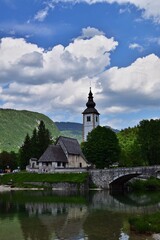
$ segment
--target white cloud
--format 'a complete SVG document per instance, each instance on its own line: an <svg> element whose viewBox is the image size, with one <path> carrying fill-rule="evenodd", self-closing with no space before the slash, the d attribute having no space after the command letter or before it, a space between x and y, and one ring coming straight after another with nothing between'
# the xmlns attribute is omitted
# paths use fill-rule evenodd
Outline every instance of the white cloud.
<svg viewBox="0 0 160 240"><path fill-rule="evenodd" d="M111 4L116 2L117 3L121 5L128 4L128 3L133 4L138 8L142 10L143 12L142 14L144 18L149 19L147 18L151 18L157 23L159 23L160 21L160 10L159 12L160 6L160 1L158 0L50 0L50 2L55 4L56 3L61 2L70 3L74 3L72 4L78 3L85 2L89 4L102 3L109 3Z"/></svg>
<svg viewBox="0 0 160 240"><path fill-rule="evenodd" d="M6 38L2 38L0 46L0 53L1 57L0 62L0 82L8 82L12 81L35 84L51 82L62 82L70 78L77 80L86 76L93 77L100 72L103 71L106 66L110 64L110 52L114 50L118 44L113 38L109 39L103 35L96 35L89 39L81 39L77 38L71 43L65 47L61 45L54 46L51 50L46 51L34 44L29 43L22 39ZM99 33L98 29L96 32Z"/></svg>
<svg viewBox="0 0 160 240"><path fill-rule="evenodd" d="M8 23L1 22L0 24L0 28L2 32L8 33L12 36L13 34L13 36L17 34L23 34L27 36L32 36L33 34L39 36L44 36L42 35L48 36L52 35L53 37L54 32L54 28L50 28L50 26L40 23L38 23L38 25L35 23L31 23L29 20L27 23L23 23L21 24L13 21Z"/></svg>
<svg viewBox="0 0 160 240"><path fill-rule="evenodd" d="M95 36L95 35L99 36L100 35L105 35L104 32L100 31L97 29L93 27L86 27L88 28L83 28L82 31L82 35L78 38L86 39L87 38L91 38Z"/></svg>
<svg viewBox="0 0 160 240"><path fill-rule="evenodd" d="M131 43L130 45L129 43L129 48L134 50L135 49L136 49L141 52L144 50L143 46L139 45L141 44L135 43Z"/></svg>
<svg viewBox="0 0 160 240"><path fill-rule="evenodd" d="M159 45L160 45L160 37L153 37L146 39L151 43L155 43Z"/></svg>
<svg viewBox="0 0 160 240"><path fill-rule="evenodd" d="M114 50L118 44L113 38L109 39L102 34L101 35L99 30L87 28L92 31L92 36L88 39L77 38L67 46L58 45L47 51L34 44L32 44L21 38L20 39L12 38L2 38L0 45L0 55L2 56L0 59L0 82L8 86L1 89L0 102L2 102L1 107L9 107L19 109L28 109L45 113L52 112L56 115L67 114L77 112L82 112L83 108L87 99L86 93L86 89L89 89L89 82L92 81L92 86L93 90L100 91L96 88L99 73L101 73L110 63L110 52ZM83 32L87 33L87 29L83 29ZM93 35L94 31L96 35Z"/></svg>
<svg viewBox="0 0 160 240"><path fill-rule="evenodd" d="M27 42L23 39L5 38L1 38L0 49L0 99L1 107L5 107L19 109L27 109L44 113L48 115L52 114L53 119L66 120L70 120L74 121L81 116L79 115L84 109L87 98L90 80L92 83L92 88L97 106L98 111L103 115L115 116L119 114L126 113L136 112L155 106L160 107L160 87L159 83L160 75L160 58L153 54L138 59L128 67L119 68L115 67L106 70L110 63L110 53L115 49L118 44L113 38L108 39L103 34L99 35L100 31L92 28L87 28L82 31L90 38L77 38L67 46L58 45L47 51L34 44ZM97 34L93 36L87 34L88 30ZM64 119L58 119L61 115Z"/></svg>
<svg viewBox="0 0 160 240"><path fill-rule="evenodd" d="M117 113L124 110L126 113L126 108L130 108L130 111L138 111L141 109L147 108L153 106L159 106L160 101L160 97L159 93L160 89L159 83L160 73L160 59L156 55L152 54L142 58L138 58L134 63L127 67L123 68L119 68L115 67L111 68L103 73L101 77L101 82L102 90L101 94L108 97L106 101L107 105L106 106L103 99L101 103L103 108L108 108L108 112L113 112Z"/></svg>
<svg viewBox="0 0 160 240"><path fill-rule="evenodd" d="M48 7L45 8L37 12L34 18L36 20L41 21L39 22L45 21L43 20L47 17L49 9Z"/></svg>

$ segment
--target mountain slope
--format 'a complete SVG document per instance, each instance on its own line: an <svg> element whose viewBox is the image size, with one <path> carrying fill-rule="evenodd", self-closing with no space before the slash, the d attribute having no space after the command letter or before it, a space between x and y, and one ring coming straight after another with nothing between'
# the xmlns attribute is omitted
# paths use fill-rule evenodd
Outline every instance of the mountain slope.
<svg viewBox="0 0 160 240"><path fill-rule="evenodd" d="M57 126L61 133L61 135L65 136L70 137L76 138L79 142L80 144L82 141L82 129L83 125L81 123L69 122L55 122L56 126ZM111 128L116 134L117 132L118 134L119 130L115 129L114 129ZM110 128L110 127L109 126L105 126L106 128Z"/></svg>
<svg viewBox="0 0 160 240"><path fill-rule="evenodd" d="M21 111L9 109L0 109L0 152L5 150L6 151L15 151L17 152L19 147L21 146L27 133L31 135L34 128L37 127L40 121L43 120L47 129L49 129L50 132L52 137L54 138L60 135L60 133L58 129L52 120L46 116L40 113L23 110Z"/></svg>
<svg viewBox="0 0 160 240"><path fill-rule="evenodd" d="M82 141L82 125L81 123L69 122L55 122L56 125L60 131L60 134L63 136L75 138L79 141L80 144Z"/></svg>

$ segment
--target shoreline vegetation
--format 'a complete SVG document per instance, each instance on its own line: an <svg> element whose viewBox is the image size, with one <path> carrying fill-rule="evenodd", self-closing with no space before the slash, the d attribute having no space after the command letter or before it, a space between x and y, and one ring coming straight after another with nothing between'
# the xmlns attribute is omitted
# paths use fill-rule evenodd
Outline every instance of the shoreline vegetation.
<svg viewBox="0 0 160 240"><path fill-rule="evenodd" d="M88 184L88 180L89 178L87 173L56 173L52 174L46 173L48 174L29 173L25 172L22 172L18 173L12 173L4 174L0 176L0 191L12 189L40 189L50 188L50 189L55 187L60 189L64 187L69 187L69 184L71 188L77 188L77 190L81 189L81 185L82 186L87 189Z"/></svg>
<svg viewBox="0 0 160 240"><path fill-rule="evenodd" d="M154 238L156 239L160 239L160 211L152 214L146 214L142 216L140 216L140 215L129 218L130 230L140 234L154 235L158 234L158 238ZM140 192L146 192L159 191L160 189L160 179L157 179L153 177L148 178L150 179L144 180L140 180L138 179L134 181L129 183L128 185L131 191L139 193Z"/></svg>

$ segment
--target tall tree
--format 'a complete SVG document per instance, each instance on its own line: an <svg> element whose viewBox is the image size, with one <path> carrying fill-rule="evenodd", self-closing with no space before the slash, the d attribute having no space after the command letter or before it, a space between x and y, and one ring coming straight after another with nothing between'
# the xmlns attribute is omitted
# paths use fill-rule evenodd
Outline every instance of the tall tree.
<svg viewBox="0 0 160 240"><path fill-rule="evenodd" d="M119 143L116 134L109 128L98 126L88 134L87 141L83 143L82 144L82 150L88 161L95 165L96 165L97 168L103 168L108 167L115 162L119 161L120 150Z"/></svg>
<svg viewBox="0 0 160 240"><path fill-rule="evenodd" d="M147 165L151 165L160 164L160 119L155 119L157 120L150 119L152 120L142 120L138 126L138 141L140 145L143 158L145 161Z"/></svg>
<svg viewBox="0 0 160 240"><path fill-rule="evenodd" d="M38 141L38 135L36 127L33 131L33 133L30 140L31 142L31 147L32 145L31 150L31 156L35 158L38 158L39 156Z"/></svg>
<svg viewBox="0 0 160 240"><path fill-rule="evenodd" d="M141 154L140 146L137 140L138 131L138 127L129 128L131 127L125 129L120 131L117 135L117 137L118 137L121 150L120 162L120 166L131 167L136 166L140 166L145 165L145 162L144 162L142 157Z"/></svg>
<svg viewBox="0 0 160 240"><path fill-rule="evenodd" d="M48 146L52 143L51 136L48 129L45 128L45 125L43 121L41 121L38 127L38 134L37 132L38 142L37 144L38 148L38 158L42 155Z"/></svg>
<svg viewBox="0 0 160 240"><path fill-rule="evenodd" d="M27 134L25 138L24 142L20 149L19 156L20 154L19 158L20 156L20 165L21 169L25 169L25 167L29 164L29 160L31 157L32 151L31 140L29 136L29 134Z"/></svg>

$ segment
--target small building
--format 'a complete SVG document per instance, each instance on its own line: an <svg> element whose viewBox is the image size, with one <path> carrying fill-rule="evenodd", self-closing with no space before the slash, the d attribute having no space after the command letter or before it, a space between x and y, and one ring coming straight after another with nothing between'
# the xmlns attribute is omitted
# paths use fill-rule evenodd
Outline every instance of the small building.
<svg viewBox="0 0 160 240"><path fill-rule="evenodd" d="M57 141L55 145L50 145L38 160L32 159L30 159L30 164L26 169L27 171L42 172L57 172L71 170L73 171L77 169L77 170L81 169L86 169L89 165L83 154L80 146L77 140L73 138L65 137L60 136Z"/></svg>

